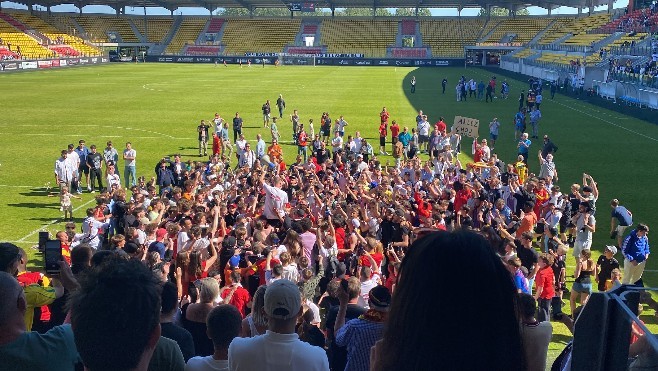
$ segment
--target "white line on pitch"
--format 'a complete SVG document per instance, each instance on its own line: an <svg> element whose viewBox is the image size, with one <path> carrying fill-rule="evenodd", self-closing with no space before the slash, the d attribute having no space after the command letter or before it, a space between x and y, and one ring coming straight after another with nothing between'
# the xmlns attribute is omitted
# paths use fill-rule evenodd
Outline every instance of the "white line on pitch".
<svg viewBox="0 0 658 371"><path fill-rule="evenodd" d="M60 221L59 217L46 224L34 230L22 238L18 240L17 241L17 242L22 243L24 243L26 239L56 223L60 222ZM90 204L91 203L96 201L93 197L92 199L79 206L72 210L74 211L74 212L83 208Z"/></svg>
<svg viewBox="0 0 658 371"><path fill-rule="evenodd" d="M17 188L31 188L38 189L45 188L43 189L47 188L44 186L38 187L40 186L35 186L17 185L10 185L0 184L0 187ZM0 134L2 134L1 132Z"/></svg>

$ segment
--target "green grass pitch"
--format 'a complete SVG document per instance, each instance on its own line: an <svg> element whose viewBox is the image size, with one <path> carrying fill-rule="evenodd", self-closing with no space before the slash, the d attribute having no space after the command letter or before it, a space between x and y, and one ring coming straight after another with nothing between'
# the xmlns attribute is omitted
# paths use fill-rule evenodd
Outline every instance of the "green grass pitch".
<svg viewBox="0 0 658 371"><path fill-rule="evenodd" d="M420 69L385 67L253 67L171 64L114 64L105 66L6 74L0 75L0 84L3 88L0 122L0 218L4 223L0 231L0 241L11 241L31 251L34 267L42 264L29 248L37 242L39 230L57 231L63 229L57 198L46 198L46 188L54 185L53 168L60 151L68 144L83 139L102 148L107 140L113 140L119 150L129 140L137 151L137 173L151 177L156 162L164 155L182 153L184 160L197 160L196 127L201 119L211 119L216 111L229 120L239 111L245 121L245 136L252 141L259 132L269 141L269 133L262 129L261 105L269 98L272 102L282 93L287 103L286 115L298 108L303 122L311 118L318 122L322 111L328 111L334 119L343 114L349 123L348 134L358 130L376 146L378 115L384 105L402 126L414 127L417 110L422 109L434 123L442 115L450 126L455 115L480 119L480 137L488 137L487 123L495 116L503 123L495 151L504 162L513 161L516 151L512 120L518 106L517 97L520 89L527 90L527 82L510 80L511 98L488 103L470 99L466 102L456 102L454 87L460 75L486 81L496 70L453 68ZM609 241L609 200L617 198L634 213L634 222L647 222L651 228L658 228L655 191L658 175L654 168L656 149L658 145L658 126L560 95L553 102L546 93L542 107L541 134L548 134L560 148L555 157L562 189L568 191L570 183L581 183L583 171L591 174L598 183L601 192L597 215L597 229L594 240L594 259ZM279 125L287 162L293 159L295 148L291 144L291 123L285 114ZM555 357L569 336L565 327L556 323L550 358ZM92 195L84 193L81 200L72 200L78 222L93 201ZM648 260L645 278L650 285L658 285L658 258ZM531 171L538 172L537 152L541 143L532 143L530 162ZM417 92L410 95L410 76L417 78ZM440 81L446 76L449 82L445 96L440 91ZM641 319L650 324L657 323L652 313L645 313ZM465 139L461 147L469 153L471 140ZM572 274L574 262L569 260L568 275Z"/></svg>

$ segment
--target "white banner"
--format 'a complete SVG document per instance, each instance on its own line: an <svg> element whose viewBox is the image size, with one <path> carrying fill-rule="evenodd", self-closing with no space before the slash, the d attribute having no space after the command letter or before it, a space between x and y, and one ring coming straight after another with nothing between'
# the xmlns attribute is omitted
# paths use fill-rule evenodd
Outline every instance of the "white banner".
<svg viewBox="0 0 658 371"><path fill-rule="evenodd" d="M478 130L479 132L479 120L471 118L459 116L455 116L454 122L452 130L462 136L467 136L473 138L479 137Z"/></svg>

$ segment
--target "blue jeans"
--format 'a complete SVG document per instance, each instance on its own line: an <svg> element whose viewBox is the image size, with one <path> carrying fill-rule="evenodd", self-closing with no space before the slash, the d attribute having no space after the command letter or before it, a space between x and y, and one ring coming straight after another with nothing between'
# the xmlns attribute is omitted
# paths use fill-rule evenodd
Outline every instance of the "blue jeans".
<svg viewBox="0 0 658 371"><path fill-rule="evenodd" d="M124 170L124 176L125 188L129 188L136 185L137 178L136 175L136 167L134 166L126 166Z"/></svg>

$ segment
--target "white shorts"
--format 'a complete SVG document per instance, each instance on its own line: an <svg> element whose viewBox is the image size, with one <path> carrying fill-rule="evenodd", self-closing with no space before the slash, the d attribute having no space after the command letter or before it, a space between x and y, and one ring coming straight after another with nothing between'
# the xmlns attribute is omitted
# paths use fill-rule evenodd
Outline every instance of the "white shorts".
<svg viewBox="0 0 658 371"><path fill-rule="evenodd" d="M618 237L623 237L623 235L625 231L629 226L624 226L618 225L616 228L617 233Z"/></svg>
<svg viewBox="0 0 658 371"><path fill-rule="evenodd" d="M591 247L592 242L591 240L585 241L580 241L576 240L574 244L573 252L573 256L577 258L579 257L582 251L583 250L592 248Z"/></svg>

